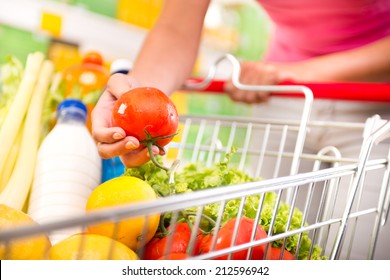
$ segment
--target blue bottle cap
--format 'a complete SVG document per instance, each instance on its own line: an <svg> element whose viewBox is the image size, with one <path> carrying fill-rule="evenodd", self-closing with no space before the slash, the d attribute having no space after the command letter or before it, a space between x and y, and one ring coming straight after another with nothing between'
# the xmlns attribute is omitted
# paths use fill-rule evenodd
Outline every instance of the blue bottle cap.
<svg viewBox="0 0 390 280"><path fill-rule="evenodd" d="M62 109L70 107L74 107L78 108L82 110L86 113L87 113L87 108L85 104L80 100L76 99L65 99L58 105L57 112L61 111Z"/></svg>

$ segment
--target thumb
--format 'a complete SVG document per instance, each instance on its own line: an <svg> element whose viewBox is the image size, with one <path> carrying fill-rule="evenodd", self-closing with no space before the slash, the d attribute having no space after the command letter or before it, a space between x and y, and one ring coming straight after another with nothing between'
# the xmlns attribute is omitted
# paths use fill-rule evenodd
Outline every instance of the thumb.
<svg viewBox="0 0 390 280"><path fill-rule="evenodd" d="M139 86L138 82L132 77L126 74L118 73L116 73L111 76L108 81L107 84L106 90L110 92L111 94L117 98L122 94L128 91L132 88Z"/></svg>

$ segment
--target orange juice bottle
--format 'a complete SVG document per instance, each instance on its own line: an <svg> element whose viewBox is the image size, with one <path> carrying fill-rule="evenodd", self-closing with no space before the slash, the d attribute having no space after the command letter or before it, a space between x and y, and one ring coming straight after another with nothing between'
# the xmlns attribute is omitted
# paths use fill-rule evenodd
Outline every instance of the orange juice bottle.
<svg viewBox="0 0 390 280"><path fill-rule="evenodd" d="M87 127L91 132L91 113L107 82L109 77L109 71L104 67L102 56L97 51L92 51L87 53L83 56L80 64L74 65L68 68L63 71L63 76L65 88L65 98L73 98L81 100L88 107L87 123L86 121Z"/></svg>

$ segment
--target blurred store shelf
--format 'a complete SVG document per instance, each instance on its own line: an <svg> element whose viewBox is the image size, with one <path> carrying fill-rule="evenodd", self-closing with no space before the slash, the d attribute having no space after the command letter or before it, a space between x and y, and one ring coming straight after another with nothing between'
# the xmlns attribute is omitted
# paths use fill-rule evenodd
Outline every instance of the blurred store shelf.
<svg viewBox="0 0 390 280"><path fill-rule="evenodd" d="M110 61L123 57L134 60L149 29L141 24L137 24L126 11L136 9L135 3L140 6L144 0L138 0L124 6L125 1L117 0L117 9L122 8L123 12L115 17L102 14L92 10L85 5L76 5L77 1L30 0L0 0L0 28L5 25L31 32L45 41L49 40L54 41L51 45L51 51L55 50L55 42L67 42L69 49L74 52L75 48L81 53L85 53L91 50L98 51L103 55L106 61ZM255 0L213 0L205 21L205 29L200 51L198 67L197 72L201 73L207 70L213 62L223 54L231 51L242 49L242 43L249 40L244 38L245 32L238 33L238 25L243 23L242 17L249 17L244 13L240 14L228 7L235 5L253 3ZM158 11L157 6L151 16L157 16ZM161 4L163 0L155 0L154 5ZM250 41L257 43L257 50L259 43L255 42L252 36ZM258 24L253 25L257 30ZM60 51L65 50L62 45Z"/></svg>
<svg viewBox="0 0 390 280"><path fill-rule="evenodd" d="M137 53L142 43L147 31L139 27L131 25L121 21L91 12L84 8L58 2L39 0L41 1L29 0L0 0L0 24L4 24L44 35L52 36L52 37L77 44L80 48L81 52L93 49L98 49L106 58L125 57L133 58ZM50 22L45 24L45 20ZM56 27L52 25L61 25Z"/></svg>

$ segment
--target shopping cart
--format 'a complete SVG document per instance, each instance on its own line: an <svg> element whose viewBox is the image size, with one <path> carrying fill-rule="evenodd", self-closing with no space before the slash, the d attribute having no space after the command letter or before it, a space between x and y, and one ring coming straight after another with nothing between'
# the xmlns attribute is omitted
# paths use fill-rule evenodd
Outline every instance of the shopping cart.
<svg viewBox="0 0 390 280"><path fill-rule="evenodd" d="M299 119L267 119L237 116L210 116L180 115L180 132L167 147L168 151L163 160L168 164L178 159L180 163L171 175L178 176L188 164L198 163L206 167L216 166L229 156L229 168L242 171L252 179L244 182L207 188L202 190L173 194L154 201L120 206L89 213L84 216L33 226L1 231L0 238L5 247L11 249L13 240L43 232L48 233L64 228L81 227L83 231L90 225L109 221L118 225L121 220L136 217L149 217L158 213L173 232L180 221L190 222L192 229L187 253L189 259L213 259L218 258L235 259L235 253L244 251L245 259L252 259L260 246L263 251L262 258L268 258L267 252L274 246L282 247L281 259L288 249L296 259L333 259L374 258L379 234L387 219L390 203L390 145L384 141L390 136L390 122L374 115L364 123L310 121L310 113L313 101L313 93L309 87L300 85L259 86L239 84L239 62L232 56L228 55L215 62L205 80L188 83L185 90L203 91L212 83L219 63L225 59L233 64L232 79L236 86L246 90L264 90L283 95L296 94L302 96L302 113ZM361 150L355 157L345 157L336 146L327 146L315 152L306 152L305 141L309 131L319 128L340 130L344 133L358 133L361 137ZM267 237L256 238L259 229L255 227L250 229L249 239L239 243L242 217L249 217L256 224L262 224L267 231ZM228 246L219 249L217 237L221 227L230 219L235 220ZM202 252L195 248L199 230L205 231L211 224L212 228L207 250ZM374 198L367 203L366 191L370 186L371 175L381 181ZM370 155L379 145L384 153L374 158ZM145 244L141 244L137 252L141 260L145 254ZM169 235L165 252L169 253L173 235ZM214 219L207 215L212 204Z"/></svg>

